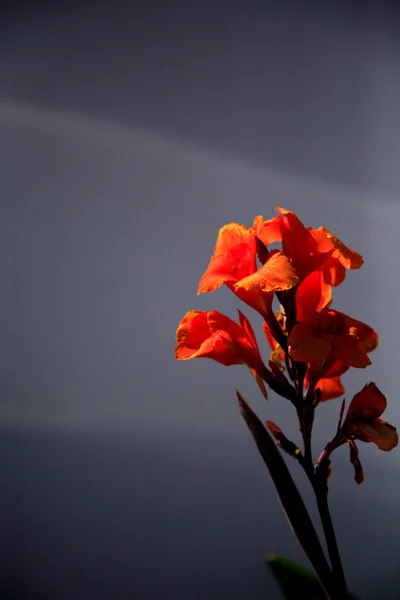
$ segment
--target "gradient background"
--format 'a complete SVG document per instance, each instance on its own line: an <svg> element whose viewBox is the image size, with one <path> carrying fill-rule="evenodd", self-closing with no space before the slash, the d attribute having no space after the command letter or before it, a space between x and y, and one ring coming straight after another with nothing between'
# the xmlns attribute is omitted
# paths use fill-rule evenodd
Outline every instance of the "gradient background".
<svg viewBox="0 0 400 600"><path fill-rule="evenodd" d="M190 1L113 3L68 2L3 3L0 24L1 265L0 548L0 597L51 600L199 599L279 599L275 583L263 565L265 554L278 551L307 564L282 514L269 478L238 412L234 393L237 386L263 419L273 418L295 437L297 426L286 402L273 396L266 405L245 368L226 369L210 361L176 362L173 353L175 328L188 308L219 309L234 317L239 302L226 290L197 298L197 285L211 255L219 227L232 219L250 225L255 214L273 217L275 204L296 210L307 226L323 224L366 257L363 270L352 272L336 294L335 306L373 325L382 337L368 372L357 370L344 378L349 397L373 379L389 398L388 420L400 425L398 336L400 100L400 35L397 11L389 3L315 2L237 2L228 8ZM361 446L366 482L356 487L345 448L335 455L330 500L350 586L363 599L400 597L399 452L386 455L367 445ZM340 402L320 406L316 423L315 452L334 434ZM300 472L295 479L311 500ZM244 311L256 326L260 319L245 307Z"/></svg>

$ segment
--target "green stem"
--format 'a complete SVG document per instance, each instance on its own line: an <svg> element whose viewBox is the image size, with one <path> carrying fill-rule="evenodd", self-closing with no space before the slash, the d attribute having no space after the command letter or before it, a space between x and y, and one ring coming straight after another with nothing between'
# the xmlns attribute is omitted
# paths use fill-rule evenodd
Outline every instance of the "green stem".
<svg viewBox="0 0 400 600"><path fill-rule="evenodd" d="M316 497L317 505L323 529L334 578L340 593L340 597L344 599L348 598L348 590L342 563L328 503L328 488L326 480L319 479L315 472L312 458L311 445L311 436L313 416L311 413L308 419L304 419L299 410L299 417L304 445L304 454L300 462L314 490Z"/></svg>
<svg viewBox="0 0 400 600"><path fill-rule="evenodd" d="M324 532L333 573L335 579L340 587L343 598L348 598L348 590L342 563L331 516L328 503L327 485L324 491L319 485L319 489L315 489L317 504Z"/></svg>

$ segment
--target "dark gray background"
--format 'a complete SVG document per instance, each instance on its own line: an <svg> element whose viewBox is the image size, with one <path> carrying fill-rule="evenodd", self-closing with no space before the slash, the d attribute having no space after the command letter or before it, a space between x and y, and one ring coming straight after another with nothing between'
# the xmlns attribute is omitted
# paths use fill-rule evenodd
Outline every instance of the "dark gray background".
<svg viewBox="0 0 400 600"><path fill-rule="evenodd" d="M86 3L9 3L2 6L0 33L1 274L0 541L0 598L76 600L279 598L275 584L261 563L268 552L281 552L306 564L278 505L270 482L237 409L234 391L238 387L263 419L273 418L295 437L296 425L288 405L272 395L267 406L244 368L225 368L210 361L174 362L174 329L189 308L216 308L234 317L238 302L227 290L196 298L197 283L208 263L219 227L232 219L250 225L255 214L272 217L275 204L296 210L308 226L325 225L366 257L364 269L351 273L336 295L336 306L375 326L382 337L370 368L344 377L349 396L374 379L389 398L388 420L399 424L398 375L398 306L400 107L400 43L397 11L387 3L245 2L225 8L187 2ZM364 444L361 449L367 481L357 488L344 449L335 458L331 494L334 518L351 588L365 599L400 597L399 461L397 452L386 455ZM316 453L335 431L339 401L320 406L314 445ZM259 317L243 308L257 327ZM300 473L297 479L311 500Z"/></svg>

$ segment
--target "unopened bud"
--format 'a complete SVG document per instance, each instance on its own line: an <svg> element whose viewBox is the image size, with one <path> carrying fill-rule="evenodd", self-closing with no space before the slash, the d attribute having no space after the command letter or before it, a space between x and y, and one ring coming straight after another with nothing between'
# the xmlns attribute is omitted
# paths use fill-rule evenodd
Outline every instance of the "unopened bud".
<svg viewBox="0 0 400 600"><path fill-rule="evenodd" d="M298 458L301 454L300 449L284 435L283 431L272 421L267 421L266 424L267 428L276 440L279 446L289 454L294 457Z"/></svg>

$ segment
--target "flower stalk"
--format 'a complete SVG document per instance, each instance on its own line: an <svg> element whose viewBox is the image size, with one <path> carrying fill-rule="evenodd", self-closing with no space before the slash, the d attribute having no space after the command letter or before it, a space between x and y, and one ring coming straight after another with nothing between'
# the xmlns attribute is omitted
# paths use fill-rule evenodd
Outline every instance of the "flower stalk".
<svg viewBox="0 0 400 600"><path fill-rule="evenodd" d="M211 292L225 284L239 299L263 316L264 333L271 350L268 367L263 361L256 336L247 317L238 310L239 323L216 311L189 311L178 326L175 352L177 360L186 360L198 357L211 358L226 366L246 364L264 397L268 398L266 386L279 396L291 402L297 414L303 449L287 438L279 426L268 419L265 427L238 392L239 408L270 474L283 508L298 540L312 565L328 600L345 600L349 594L328 501L332 454L340 445L348 444L356 482L360 485L364 477L356 442L373 443L382 451L390 451L398 445L398 435L395 427L383 420L382 415L386 408L386 399L375 383L370 383L354 396L344 417L345 401L341 406L336 434L323 448L315 465L313 460L312 439L315 412L321 402L331 401L343 395L345 390L341 378L350 368L365 369L371 362L369 355L378 345L378 335L371 326L332 308L332 289L342 283L348 270L361 268L363 258L322 226L317 229L305 226L292 211L277 207L278 215L266 221L260 216L256 217L250 229L235 222L221 227L210 263L200 280L198 293ZM328 562L302 498L281 455L281 450L297 461L304 471L314 492L328 552ZM268 245L281 242L282 250L269 250ZM273 306L276 302L280 305L277 311Z"/></svg>

